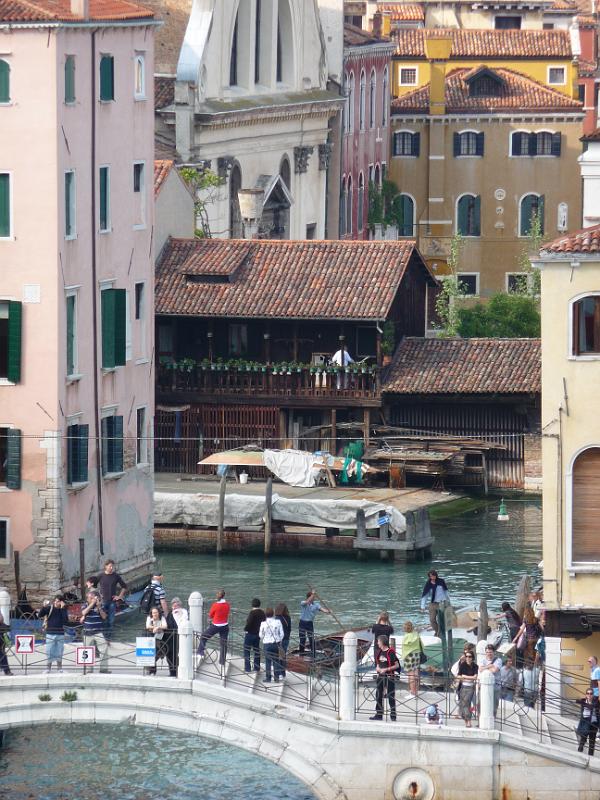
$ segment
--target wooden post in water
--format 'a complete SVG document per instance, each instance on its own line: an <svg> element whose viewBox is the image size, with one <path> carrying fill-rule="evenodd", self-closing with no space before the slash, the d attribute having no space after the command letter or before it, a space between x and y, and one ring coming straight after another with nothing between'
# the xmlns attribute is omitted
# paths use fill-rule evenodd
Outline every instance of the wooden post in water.
<svg viewBox="0 0 600 800"><path fill-rule="evenodd" d="M79 538L79 558L80 580L80 588L81 596L82 600L85 600L85 588L86 584L85 573L85 542L84 538Z"/></svg>
<svg viewBox="0 0 600 800"><path fill-rule="evenodd" d="M488 623L489 619L488 614L487 603L485 599L481 599L480 603L478 627L478 633L477 638L478 642L487 640L487 635Z"/></svg>
<svg viewBox="0 0 600 800"><path fill-rule="evenodd" d="M13 553L14 559L14 566L15 584L17 596L17 608L21 598L20 566L20 551L14 549Z"/></svg>
<svg viewBox="0 0 600 800"><path fill-rule="evenodd" d="M363 509L359 508L356 514L356 539L359 544L357 554L358 559L361 560L366 557L366 551L360 548L360 543L366 539L367 534L365 513Z"/></svg>
<svg viewBox="0 0 600 800"><path fill-rule="evenodd" d="M530 579L528 575L523 575L517 589L515 604L515 609L521 619L529 600L530 586Z"/></svg>
<svg viewBox="0 0 600 800"><path fill-rule="evenodd" d="M219 491L218 512L218 525L217 532L216 551L219 555L222 551L224 528L225 495L226 493L226 475L223 475L221 479Z"/></svg>
<svg viewBox="0 0 600 800"><path fill-rule="evenodd" d="M272 479L270 476L267 481L265 499L264 535L264 554L269 556L271 547L272 523Z"/></svg>

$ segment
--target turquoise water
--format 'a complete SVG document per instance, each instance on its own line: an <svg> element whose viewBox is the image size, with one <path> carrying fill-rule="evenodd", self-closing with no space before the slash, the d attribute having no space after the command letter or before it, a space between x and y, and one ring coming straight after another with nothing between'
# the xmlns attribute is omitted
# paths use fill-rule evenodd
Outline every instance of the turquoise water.
<svg viewBox="0 0 600 800"><path fill-rule="evenodd" d="M483 596L494 611L503 600L513 601L516 587L524 572L538 578L541 555L541 503L527 500L508 503L510 522L497 522L498 504L496 500L478 509L432 524L435 541L433 561L409 565L374 561L360 562L345 558L274 556L267 560L255 556L158 553L169 598L177 594L185 600L193 590L201 591L209 601L218 587L224 586L234 607L243 612L235 618L235 631L241 631L241 622L253 596L258 595L265 605L286 601L296 622L299 602L310 584L315 586L345 626L357 626L373 620L381 609L388 609L397 628L404 619L420 620L419 599L428 569L433 565L447 581L454 607L478 603ZM0 800L190 800L230 798L241 800L308 800L313 794L286 772L259 757L234 748L194 736L117 726L87 726L30 728L7 733L6 748L0 751ZM119 638L131 639L143 623L136 613L119 631ZM317 619L317 629L327 633L336 626L321 614Z"/></svg>
<svg viewBox="0 0 600 800"><path fill-rule="evenodd" d="M86 724L31 727L7 732L4 748L0 749L0 800L233 800L314 800L314 796L300 781L270 762L234 747L196 736L125 726L93 725Z"/></svg>

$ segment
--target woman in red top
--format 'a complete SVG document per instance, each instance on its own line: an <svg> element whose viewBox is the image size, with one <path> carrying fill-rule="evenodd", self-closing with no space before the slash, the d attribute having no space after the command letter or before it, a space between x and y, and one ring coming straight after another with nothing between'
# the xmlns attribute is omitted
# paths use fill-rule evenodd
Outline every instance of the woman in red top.
<svg viewBox="0 0 600 800"><path fill-rule="evenodd" d="M201 635L200 642L198 649L198 656L204 657L205 651L206 641L214 636L218 634L220 638L220 654L219 663L223 666L226 661L227 642L229 630L229 623L230 605L225 599L225 591L221 589L217 591L215 602L211 606L208 616L211 621Z"/></svg>

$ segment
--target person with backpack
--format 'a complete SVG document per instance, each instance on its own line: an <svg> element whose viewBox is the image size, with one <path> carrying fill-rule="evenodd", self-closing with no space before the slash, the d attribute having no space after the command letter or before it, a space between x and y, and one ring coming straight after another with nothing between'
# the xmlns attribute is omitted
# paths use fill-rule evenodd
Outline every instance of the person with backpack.
<svg viewBox="0 0 600 800"><path fill-rule="evenodd" d="M376 698L376 712L374 716L370 717L371 720L383 720L383 698L385 693L387 695L390 712L390 720L396 721L396 711L395 690L396 676L399 672L401 667L397 654L389 645L389 641L388 637L384 635L380 635L377 639L377 648L376 671L377 675Z"/></svg>
<svg viewBox="0 0 600 800"><path fill-rule="evenodd" d="M152 608L156 607L160 609L165 617L169 614L169 610L166 598L166 593L162 584L163 574L158 572L152 576L151 583L145 588L140 601L140 610L148 616Z"/></svg>

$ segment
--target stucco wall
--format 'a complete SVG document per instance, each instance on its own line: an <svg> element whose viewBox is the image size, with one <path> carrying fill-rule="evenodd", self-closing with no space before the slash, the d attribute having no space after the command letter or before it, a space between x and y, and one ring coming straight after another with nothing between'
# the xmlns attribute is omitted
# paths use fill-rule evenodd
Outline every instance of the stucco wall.
<svg viewBox="0 0 600 800"><path fill-rule="evenodd" d="M195 224L194 199L173 167L161 188L155 204L155 252L157 259L169 236L180 238L191 238L194 234Z"/></svg>

